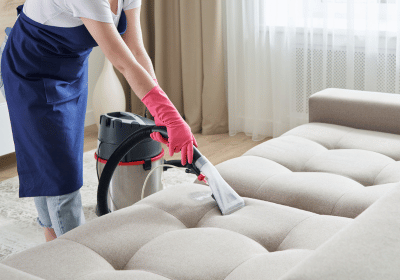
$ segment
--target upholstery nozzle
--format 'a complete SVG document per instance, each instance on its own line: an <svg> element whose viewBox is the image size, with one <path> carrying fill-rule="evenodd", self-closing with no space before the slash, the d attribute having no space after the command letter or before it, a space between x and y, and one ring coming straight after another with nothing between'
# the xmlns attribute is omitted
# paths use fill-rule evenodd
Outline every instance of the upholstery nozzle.
<svg viewBox="0 0 400 280"><path fill-rule="evenodd" d="M206 157L201 155L194 146L194 154L193 163L197 168L200 171L207 177L207 181L220 210L223 215L227 215L232 213L244 207L245 203L243 199L236 193L222 177L212 163L208 161ZM200 157L197 155L200 154Z"/></svg>
<svg viewBox="0 0 400 280"><path fill-rule="evenodd" d="M243 199L236 193L222 177L217 170L213 164L204 156L203 156L195 146L193 146L193 160L192 164L188 164L195 174L199 175L202 173L207 177L207 181L212 192L215 200L220 210L223 215L227 215L232 213L244 207L245 203ZM169 137L164 127L154 127L152 131L159 131L165 138Z"/></svg>

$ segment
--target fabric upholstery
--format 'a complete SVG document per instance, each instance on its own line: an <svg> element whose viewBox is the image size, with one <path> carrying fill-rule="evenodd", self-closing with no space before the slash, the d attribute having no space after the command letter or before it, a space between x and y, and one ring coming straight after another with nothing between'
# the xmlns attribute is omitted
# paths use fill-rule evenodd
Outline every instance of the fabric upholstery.
<svg viewBox="0 0 400 280"><path fill-rule="evenodd" d="M397 183L400 179L400 135L365 130L324 123L309 123L297 127L277 138L265 142L251 149L241 156L224 162L216 166L221 175L240 195L260 199L326 215L334 215L352 218L357 216Z"/></svg>
<svg viewBox="0 0 400 280"><path fill-rule="evenodd" d="M211 196L209 187L197 184L188 184L169 188L152 195L130 207L116 211L87 223L53 241L9 257L2 263L44 279L63 279L67 269L75 268L68 273L69 279L94 279L101 271L113 278L130 277L135 274L120 274L120 270L147 271L155 279L160 276L170 279L224 279L229 276L231 280L240 278L242 265L256 268L258 263L270 260L274 263L274 275L282 275L339 231L352 223L352 219L341 217L319 215L314 213L257 199L245 198L246 207L226 216L222 216ZM147 273L142 277L151 277Z"/></svg>
<svg viewBox="0 0 400 280"><path fill-rule="evenodd" d="M400 99L398 94L341 89L329 88L313 94L309 99L309 122L319 122L335 124L355 128L398 134L400 134L400 124L398 121L400 117Z"/></svg>
<svg viewBox="0 0 400 280"><path fill-rule="evenodd" d="M400 183L354 220L351 227L347 227L338 233L328 241L322 245L307 259L284 276L280 280L318 280L322 279L327 280L345 279L358 280L391 280L399 279L400 271L400 258L398 257L400 250L400 221L399 217L400 213L399 205L400 201Z"/></svg>
<svg viewBox="0 0 400 280"><path fill-rule="evenodd" d="M0 263L0 271L1 279L5 279L22 280L37 280L42 279L22 271L18 270L6 265Z"/></svg>
<svg viewBox="0 0 400 280"><path fill-rule="evenodd" d="M329 112L309 107L320 116L327 116L332 123L313 122L296 127L281 136L258 145L239 157L220 163L216 167L222 176L245 200L245 207L229 215L222 216L208 186L195 183L171 187L150 196L132 206L103 216L73 230L53 241L11 256L0 263L0 275L23 277L24 273L45 279L77 279L81 280L104 279L147 279L152 280L175 279L224 279L228 280L257 279L291 280L342 279L356 280L373 279L397 279L400 274L400 219L400 135L386 132L365 129L357 118L348 120L349 126L340 125L342 111L334 107L342 103L355 111L367 109L381 121L385 119L383 107L388 106L388 112L399 103L400 94L392 104L384 103L394 97L384 96L377 101L375 95L362 96L357 92L347 91L348 96L342 96L337 100L336 91L329 90L311 97L320 106L327 106L325 100L333 100ZM368 107L376 100L377 108Z"/></svg>

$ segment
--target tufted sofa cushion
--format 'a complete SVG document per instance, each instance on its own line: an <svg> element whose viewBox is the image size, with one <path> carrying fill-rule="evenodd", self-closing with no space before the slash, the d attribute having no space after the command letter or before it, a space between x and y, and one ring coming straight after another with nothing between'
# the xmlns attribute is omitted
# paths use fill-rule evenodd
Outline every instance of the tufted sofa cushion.
<svg viewBox="0 0 400 280"><path fill-rule="evenodd" d="M400 273L400 260L399 256L400 248L400 211L399 207L400 199L400 183L395 187L389 191L364 212L358 216L350 226L343 229L317 249L312 255L297 266L279 280L335 280L339 279L358 280L398 280Z"/></svg>
<svg viewBox="0 0 400 280"><path fill-rule="evenodd" d="M367 208L400 180L400 135L365 130L324 123L309 123L297 127L277 138L265 142L251 149L241 156L224 162L216 166L221 175L241 196L251 197L326 215L333 215L354 218Z"/></svg>
<svg viewBox="0 0 400 280"><path fill-rule="evenodd" d="M211 192L207 186L196 184L190 184L173 187L150 196L131 207L122 209L94 220L62 236L56 240L9 257L2 263L17 269L45 279L69 279L162 279L250 279L244 277L249 270L262 279L277 279L305 258L311 255L313 251L343 228L351 224L353 220L348 218L321 215L287 206L250 198L245 198L246 207L228 216L221 216L215 202L210 196Z"/></svg>
<svg viewBox="0 0 400 280"><path fill-rule="evenodd" d="M36 280L43 279L32 275L3 264L0 263L0 271L1 279L5 279L22 280Z"/></svg>

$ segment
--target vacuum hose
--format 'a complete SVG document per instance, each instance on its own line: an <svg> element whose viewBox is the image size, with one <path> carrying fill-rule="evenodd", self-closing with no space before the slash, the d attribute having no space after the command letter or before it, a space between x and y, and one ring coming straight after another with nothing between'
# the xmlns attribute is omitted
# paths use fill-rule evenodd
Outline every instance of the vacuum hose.
<svg viewBox="0 0 400 280"><path fill-rule="evenodd" d="M97 197L97 207L98 215L101 216L107 214L111 212L108 206L108 191L111 180L115 170L120 162L123 158L132 148L145 139L150 138L150 134L154 132L159 132L164 138L168 138L167 130L165 127L151 126L146 126L127 137L116 149L107 161L106 165L105 165L100 178L99 181ZM191 169L198 175L200 175L200 171L198 169L194 164L202 155L194 146L193 149L193 164L188 164Z"/></svg>

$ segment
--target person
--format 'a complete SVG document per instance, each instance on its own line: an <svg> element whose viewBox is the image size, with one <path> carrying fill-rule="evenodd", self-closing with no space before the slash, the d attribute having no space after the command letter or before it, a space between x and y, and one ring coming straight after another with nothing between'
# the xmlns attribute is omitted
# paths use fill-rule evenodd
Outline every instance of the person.
<svg viewBox="0 0 400 280"><path fill-rule="evenodd" d="M168 139L164 139L158 131L150 136L155 140L167 144L170 155L181 152L181 164L192 163L193 157L193 146L197 144L189 126L180 115L166 94L158 84L151 61L144 47L140 23L140 14L141 0L28 0L17 8L18 17L12 29L2 55L1 70L14 140L20 186L19 197L33 197L38 213L37 221L44 229L46 241L50 241L76 227L85 223L81 200L80 189L83 183L83 156L84 122L86 110L88 89L88 57L93 47L99 46L107 58L124 76L135 93L147 107L154 118L156 125L167 127Z"/></svg>

